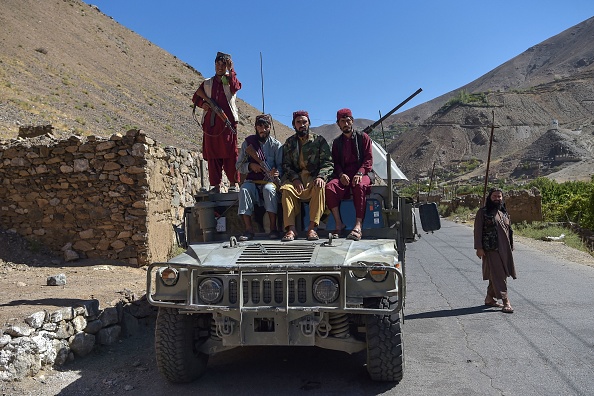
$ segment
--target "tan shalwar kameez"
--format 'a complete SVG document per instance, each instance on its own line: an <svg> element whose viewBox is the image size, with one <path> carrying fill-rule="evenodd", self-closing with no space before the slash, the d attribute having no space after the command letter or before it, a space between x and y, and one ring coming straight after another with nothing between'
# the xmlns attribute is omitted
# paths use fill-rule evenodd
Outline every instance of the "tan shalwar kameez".
<svg viewBox="0 0 594 396"><path fill-rule="evenodd" d="M303 200L310 200L309 207L310 221L315 223L316 227L319 223L325 207L325 188L321 188L315 185L315 180L310 174L306 167L307 165L303 156L302 150L299 157L300 173L300 178L305 189L299 194L292 183L288 182L281 186L283 211L283 223L284 227L294 226L296 222L296 218L300 212L300 202Z"/></svg>
<svg viewBox="0 0 594 396"><path fill-rule="evenodd" d="M512 252L512 247L510 241L511 224L509 216L505 213L501 211L497 211L495 218L495 222L497 233L498 250L485 250L485 255L482 260L482 266L483 280L489 280L487 295L499 299L507 300L507 277L511 277L516 280L516 272ZM474 225L474 249L483 249L482 238L482 234L484 222L484 209L480 208L476 215Z"/></svg>

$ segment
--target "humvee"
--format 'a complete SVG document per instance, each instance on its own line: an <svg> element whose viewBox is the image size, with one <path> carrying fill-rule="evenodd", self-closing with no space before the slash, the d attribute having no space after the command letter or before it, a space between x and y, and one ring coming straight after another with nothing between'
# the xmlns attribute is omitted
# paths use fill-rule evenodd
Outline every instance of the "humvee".
<svg viewBox="0 0 594 396"><path fill-rule="evenodd" d="M308 241L302 238L290 242L270 241L267 237L239 243L234 236L243 232L229 225L225 231L216 232L213 213L217 208L227 206L236 213L237 208L221 194L209 194L195 206L197 214L198 241L190 240L186 251L168 262L150 264L147 275L147 294L149 303L158 307L155 338L156 359L160 373L170 382L191 382L205 372L210 355L240 346L315 346L353 354L362 351L367 353L367 370L372 380L380 381L401 381L404 371L404 355L402 330L403 310L406 292L405 261L406 244L417 238L413 201L393 193L392 166L386 166L386 185L373 185L368 199L362 240L334 239L320 230L320 241ZM347 225L354 223L354 211L348 212L353 202L342 202L341 215ZM429 218L429 224L440 224L436 207L433 218ZM394 164L387 154L385 164ZM423 225L424 230L440 227Z"/></svg>

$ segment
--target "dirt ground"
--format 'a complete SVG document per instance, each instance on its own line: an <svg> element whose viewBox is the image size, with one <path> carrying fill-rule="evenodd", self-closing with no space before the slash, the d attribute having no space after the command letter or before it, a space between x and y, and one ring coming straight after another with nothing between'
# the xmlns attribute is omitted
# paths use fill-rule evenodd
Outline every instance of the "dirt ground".
<svg viewBox="0 0 594 396"><path fill-rule="evenodd" d="M81 260L65 263L62 258L35 247L15 233L0 230L0 328L9 323L20 322L26 317L41 310L53 311L65 306L75 306L84 300L97 299L102 309L113 305L126 293L134 293L138 299L143 295L146 287L146 269L125 266L120 263L96 260ZM59 274L66 274L66 284L62 286L47 286L47 277Z"/></svg>

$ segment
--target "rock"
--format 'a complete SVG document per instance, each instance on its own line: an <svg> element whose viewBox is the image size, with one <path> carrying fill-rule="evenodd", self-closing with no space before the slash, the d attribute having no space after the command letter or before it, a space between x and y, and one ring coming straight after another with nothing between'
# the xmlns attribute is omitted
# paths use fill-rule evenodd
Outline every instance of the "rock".
<svg viewBox="0 0 594 396"><path fill-rule="evenodd" d="M47 285L50 286L61 286L66 285L66 275L62 273L62 274L55 275L53 276L49 276L47 279Z"/></svg>
<svg viewBox="0 0 594 396"><path fill-rule="evenodd" d="M36 329L40 328L43 324L47 315L47 311L40 311L31 315L24 319L25 323L26 323L33 328Z"/></svg>
<svg viewBox="0 0 594 396"><path fill-rule="evenodd" d="M75 332L82 332L87 326L87 320L82 316L76 316L72 321L73 329L74 327Z"/></svg>
<svg viewBox="0 0 594 396"><path fill-rule="evenodd" d="M69 346L72 351L78 356L85 356L91 352L95 344L96 339L95 335L82 332L74 335L70 341Z"/></svg>
<svg viewBox="0 0 594 396"><path fill-rule="evenodd" d="M25 324L12 324L14 325L10 325L6 330L5 328L5 333L13 337L26 337L30 336L33 332L32 328Z"/></svg>
<svg viewBox="0 0 594 396"><path fill-rule="evenodd" d="M53 340L53 347L56 352L56 356L54 361L54 365L60 366L64 364L68 359L70 353L71 353L69 345L66 340Z"/></svg>
<svg viewBox="0 0 594 396"><path fill-rule="evenodd" d="M103 326L102 322L99 319L88 322L86 327L84 328L84 332L91 334L95 334L99 332Z"/></svg>
<svg viewBox="0 0 594 396"><path fill-rule="evenodd" d="M104 327L106 327L113 324L118 323L118 313L117 308L113 307L107 307L109 308L105 308L99 317L99 319Z"/></svg>
<svg viewBox="0 0 594 396"><path fill-rule="evenodd" d="M76 251L72 250L65 250L64 253L64 260L67 262L74 261L80 259L80 257L78 253Z"/></svg>
<svg viewBox="0 0 594 396"><path fill-rule="evenodd" d="M93 319L97 317L99 313L99 301L95 299L91 300L89 300L82 303L81 307L85 309L85 313L88 318L87 319L91 318Z"/></svg>
<svg viewBox="0 0 594 396"><path fill-rule="evenodd" d="M120 334L121 330L121 326L117 325L112 325L114 326L107 327L100 330L97 334L97 343L103 345L110 345L116 342Z"/></svg>
<svg viewBox="0 0 594 396"><path fill-rule="evenodd" d="M7 334L3 334L1 335L0 336L0 348L2 348L9 343L12 339L13 338L9 335Z"/></svg>

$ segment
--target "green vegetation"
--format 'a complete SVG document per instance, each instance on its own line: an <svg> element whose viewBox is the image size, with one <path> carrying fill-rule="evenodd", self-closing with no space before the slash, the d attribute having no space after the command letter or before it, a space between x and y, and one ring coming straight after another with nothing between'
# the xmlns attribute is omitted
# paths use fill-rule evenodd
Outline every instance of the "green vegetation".
<svg viewBox="0 0 594 396"><path fill-rule="evenodd" d="M483 92L477 93L469 93L465 90L460 90L457 95L449 100L439 109L437 113L441 114L445 113L453 107L457 105L468 106L488 106L487 94Z"/></svg>
<svg viewBox="0 0 594 396"><path fill-rule="evenodd" d="M591 254L591 252L578 234L567 228L560 225L552 225L549 223L542 223L538 222L530 224L524 222L519 224L514 225L514 233L521 236L540 240L549 237L558 237L563 234L565 235L562 241L568 246Z"/></svg>
<svg viewBox="0 0 594 396"><path fill-rule="evenodd" d="M541 192L542 200L543 220L550 222L573 222L584 228L594 230L594 176L590 182L573 181L575 182L565 182L560 184L547 178L541 177L532 182L527 185L528 188L535 187Z"/></svg>

